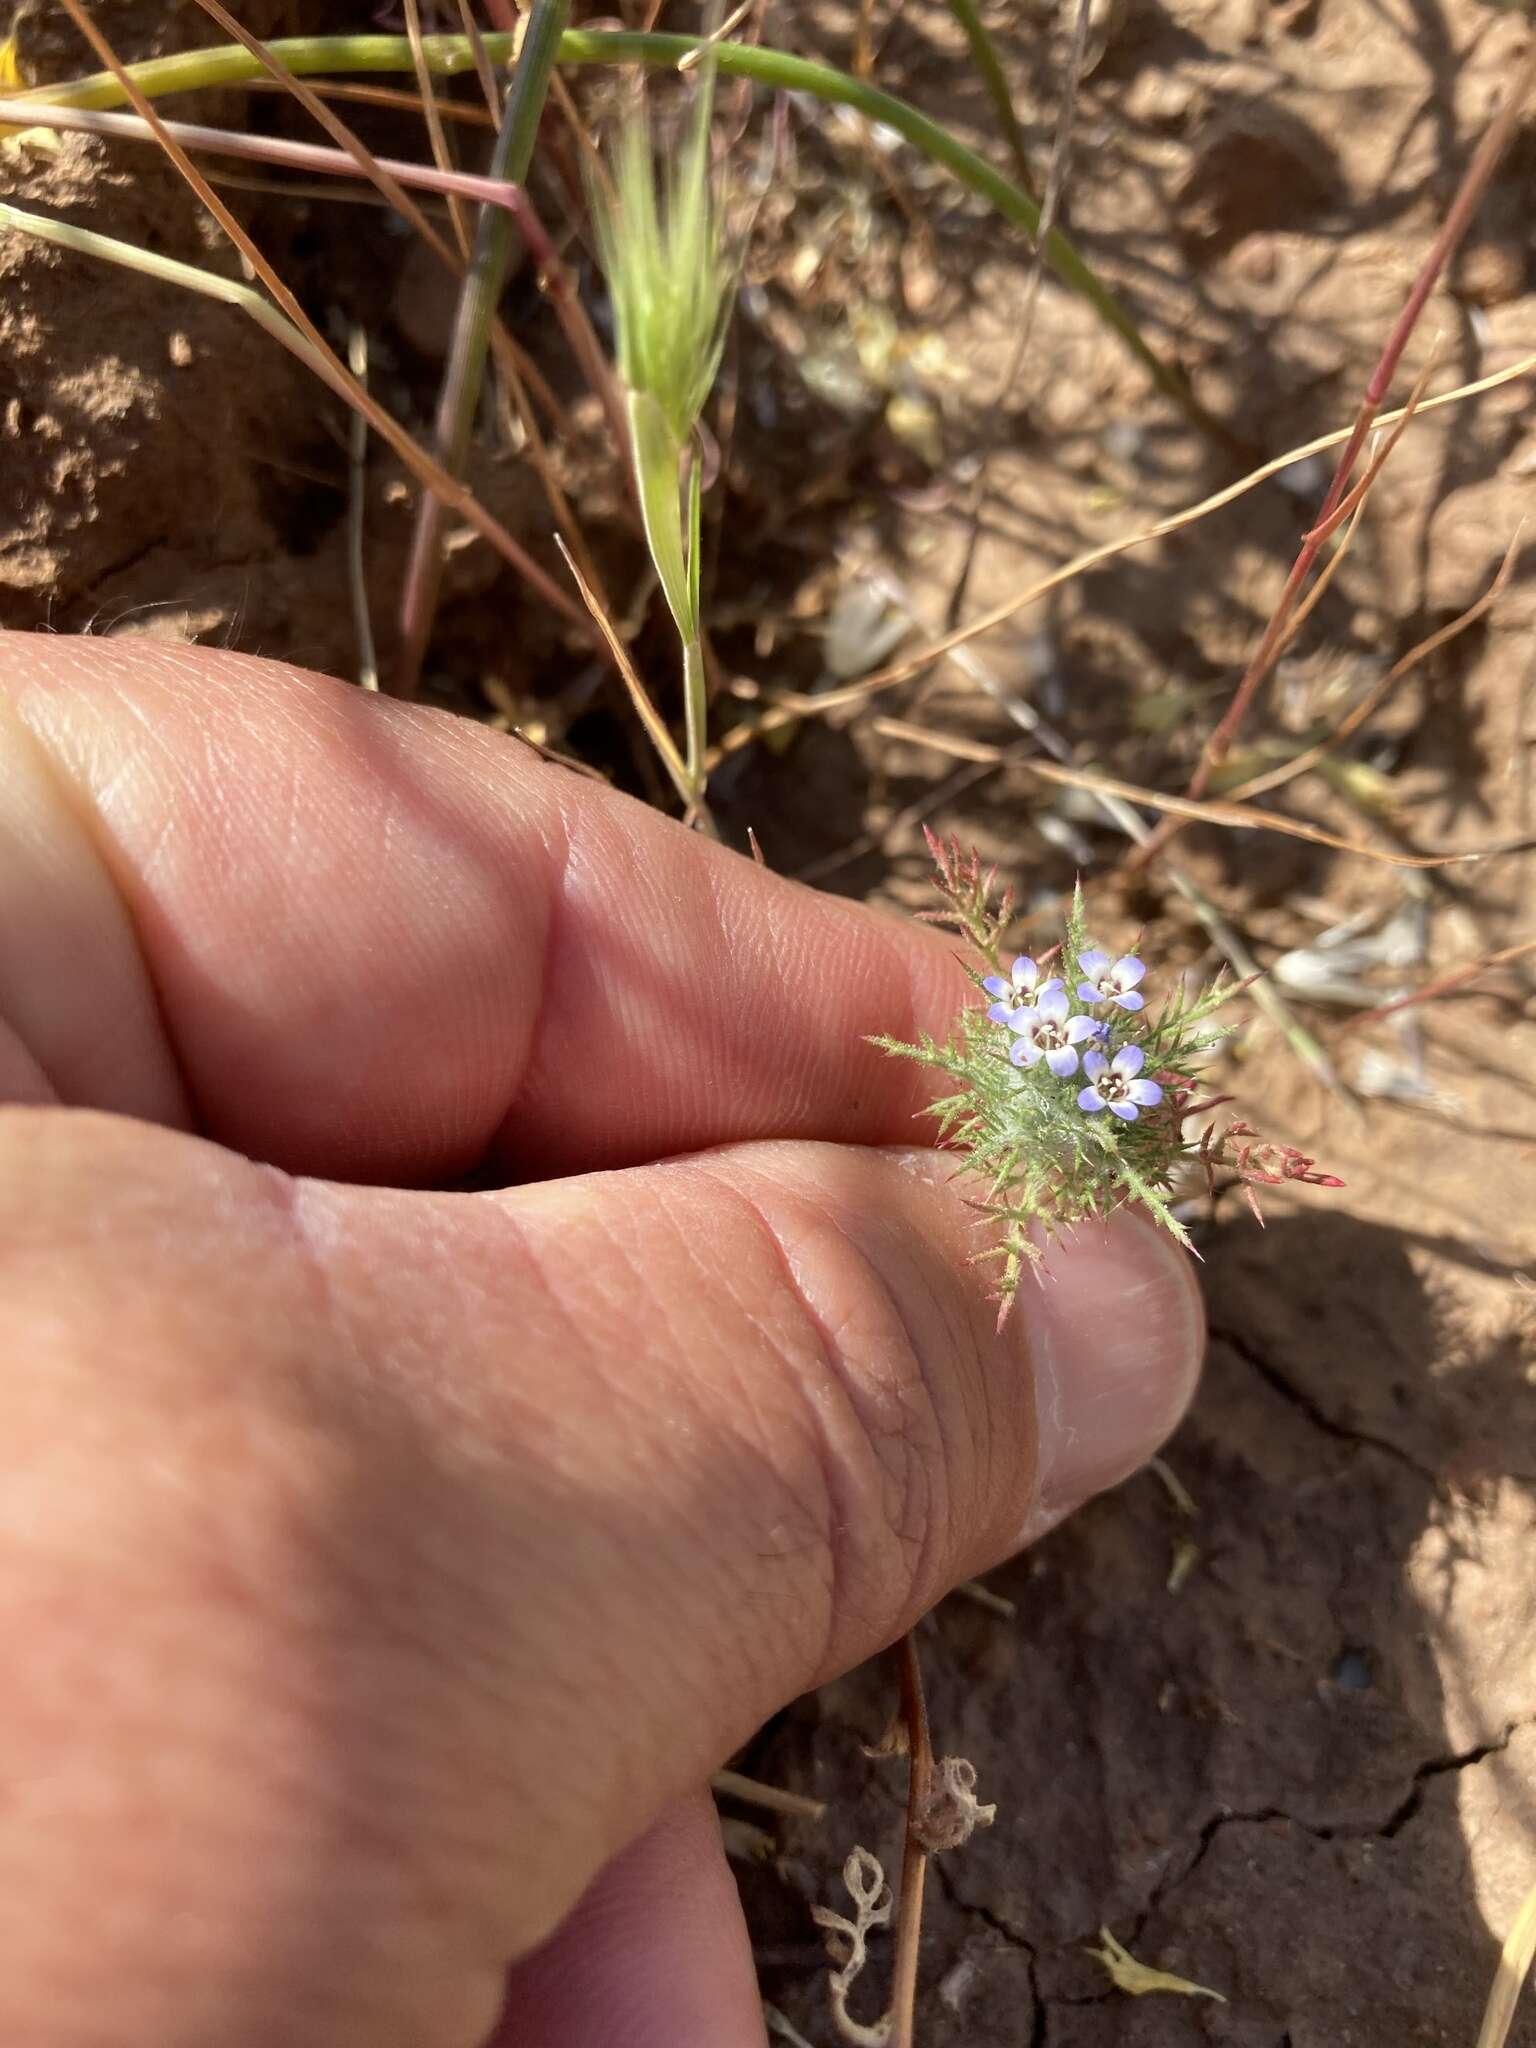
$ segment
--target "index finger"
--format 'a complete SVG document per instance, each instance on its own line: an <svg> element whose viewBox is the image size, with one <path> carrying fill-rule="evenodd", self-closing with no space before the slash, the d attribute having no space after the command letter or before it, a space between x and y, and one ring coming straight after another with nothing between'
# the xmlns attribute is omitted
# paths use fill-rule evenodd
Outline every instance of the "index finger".
<svg viewBox="0 0 1536 2048"><path fill-rule="evenodd" d="M191 1127L286 1169L351 1179L437 1180L491 1157L514 1176L585 1170L769 1135L873 1144L908 1139L923 1094L917 1070L870 1049L866 1034L942 1031L967 989L950 943L924 929L785 881L618 794L544 763L522 743L457 717L379 699L314 674L223 652L8 634L0 639L0 1020L0 1077L29 1092Z"/></svg>

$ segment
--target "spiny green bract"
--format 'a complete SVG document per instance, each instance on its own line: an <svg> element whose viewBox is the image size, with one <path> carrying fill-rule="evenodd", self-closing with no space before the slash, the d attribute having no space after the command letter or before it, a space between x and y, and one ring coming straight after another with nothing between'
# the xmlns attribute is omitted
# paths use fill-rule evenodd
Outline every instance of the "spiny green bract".
<svg viewBox="0 0 1536 2048"><path fill-rule="evenodd" d="M915 1046L883 1036L873 1041L885 1050L947 1074L958 1087L930 1107L943 1139L987 1185L983 1209L1003 1227L995 1252L1002 1265L1000 1292L1005 1311L1027 1266L1038 1261L1051 1235L1138 1202L1183 1244L1190 1240L1169 1204L1169 1188L1180 1167L1210 1158L1209 1144L1193 1145L1183 1135L1184 1119L1196 1108L1200 1067L1226 1034L1206 1022L1239 986L1222 976L1198 995L1177 986L1155 1014L1139 1002L1140 961L1107 962L1088 943L1081 891L1076 892L1060 948L1038 964L1022 959L1010 978L998 944L1012 907L1008 899L994 907L977 858L930 839L947 908L932 917L964 932L983 965L970 969L980 991L1000 997L989 1010L967 1007L942 1045L924 1035ZM1116 1057L1129 1047L1141 1049L1120 1064L1147 1083L1134 1098L1114 1078ZM1073 1027L1071 1046L1057 1045L1055 1072L1040 1045L1067 1037L1063 1023ZM1036 1035L1045 1010L1052 1011L1047 1030ZM1112 1091L1122 1104L1111 1114Z"/></svg>

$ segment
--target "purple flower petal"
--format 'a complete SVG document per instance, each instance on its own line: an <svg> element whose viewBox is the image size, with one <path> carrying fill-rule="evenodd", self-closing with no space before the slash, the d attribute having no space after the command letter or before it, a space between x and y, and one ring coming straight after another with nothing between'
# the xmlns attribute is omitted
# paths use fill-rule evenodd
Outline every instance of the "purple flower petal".
<svg viewBox="0 0 1536 2048"><path fill-rule="evenodd" d="M1039 1050L1029 1039L1018 1039L1010 1049L1010 1058L1015 1065L1022 1067L1032 1066L1039 1057Z"/></svg>
<svg viewBox="0 0 1536 2048"><path fill-rule="evenodd" d="M1011 977L1015 987L1033 987L1038 979L1038 969L1034 960L1028 956L1017 956L1012 964Z"/></svg>
<svg viewBox="0 0 1536 2048"><path fill-rule="evenodd" d="M1013 1005L1007 1001L996 1001L990 1005L987 1011L988 1018L1000 1024L1008 1024L1013 1014Z"/></svg>
<svg viewBox="0 0 1536 2048"><path fill-rule="evenodd" d="M1115 981L1123 989L1132 988L1144 978L1146 971L1145 965L1137 956L1123 956L1114 963L1113 974Z"/></svg>
<svg viewBox="0 0 1536 2048"><path fill-rule="evenodd" d="M1069 1045L1049 1050L1045 1056L1047 1065L1054 1075L1064 1078L1074 1073L1078 1065L1078 1055Z"/></svg>
<svg viewBox="0 0 1536 2048"><path fill-rule="evenodd" d="M1013 988L1011 983L998 975L985 977L981 985L985 992L997 998L1012 997Z"/></svg>
<svg viewBox="0 0 1536 2048"><path fill-rule="evenodd" d="M1074 1045L1081 1043L1085 1039L1094 1039L1101 1035L1102 1027L1098 1021L1081 1015L1070 1018L1066 1025L1066 1036L1069 1044Z"/></svg>
<svg viewBox="0 0 1536 2048"><path fill-rule="evenodd" d="M1132 1102L1118 1099L1109 1101L1108 1107L1114 1115L1125 1121L1134 1121L1138 1119L1139 1112Z"/></svg>
<svg viewBox="0 0 1536 2048"><path fill-rule="evenodd" d="M1014 1030L1021 1033L1034 1031L1040 1021L1038 1009L1030 1006L1020 1006L1010 1009L1008 1016L1008 1021Z"/></svg>
<svg viewBox="0 0 1536 2048"><path fill-rule="evenodd" d="M1108 956L1100 951L1092 950L1081 955L1078 963L1080 970L1085 977L1096 976L1110 964Z"/></svg>
<svg viewBox="0 0 1536 2048"><path fill-rule="evenodd" d="M1109 1064L1101 1050L1092 1049L1084 1057L1083 1062L1084 1070L1092 1080L1097 1081L1107 1070ZM1098 1103L1094 1107L1103 1107L1102 1103Z"/></svg>
<svg viewBox="0 0 1536 2048"><path fill-rule="evenodd" d="M1104 999L1102 993L1096 986L1085 981L1080 983L1076 991L1078 1000L1090 1004L1096 1004Z"/></svg>
<svg viewBox="0 0 1536 2048"><path fill-rule="evenodd" d="M1139 1044L1127 1044L1116 1053L1112 1063L1114 1072L1123 1077L1128 1078L1138 1073L1143 1065L1145 1056L1143 1049Z"/></svg>
<svg viewBox="0 0 1536 2048"><path fill-rule="evenodd" d="M1139 993L1132 991L1118 994L1111 998L1118 1006L1127 1011L1134 1012L1141 1010L1145 1003L1145 998Z"/></svg>
<svg viewBox="0 0 1536 2048"><path fill-rule="evenodd" d="M1079 1107L1087 1113L1098 1113L1106 1107L1106 1101L1096 1088L1089 1086L1080 1090L1077 1099Z"/></svg>
<svg viewBox="0 0 1536 2048"><path fill-rule="evenodd" d="M1036 999L1048 993L1063 990L1064 984L1060 977L1054 977L1038 984L1034 992Z"/></svg>
<svg viewBox="0 0 1536 2048"><path fill-rule="evenodd" d="M1069 1007L1068 999L1064 991L1058 988L1038 994L1035 1007L1039 1016L1043 1019L1059 1022L1066 1019Z"/></svg>
<svg viewBox="0 0 1536 2048"><path fill-rule="evenodd" d="M1129 1084L1128 1093L1133 1101L1145 1107L1153 1106L1162 1100L1163 1091L1160 1085L1155 1082L1146 1080L1134 1080Z"/></svg>

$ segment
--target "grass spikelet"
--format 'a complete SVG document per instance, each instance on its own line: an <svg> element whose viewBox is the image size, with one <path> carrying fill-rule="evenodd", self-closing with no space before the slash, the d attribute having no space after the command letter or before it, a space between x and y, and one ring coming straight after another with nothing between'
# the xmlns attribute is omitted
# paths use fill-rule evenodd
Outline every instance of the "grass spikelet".
<svg viewBox="0 0 1536 2048"><path fill-rule="evenodd" d="M696 435L718 369L733 299L734 271L726 253L723 216L709 163L714 64L706 59L688 128L679 148L665 160L658 155L647 98L640 94L624 116L613 154L613 190L593 187L592 202L600 255L613 307L618 364L625 391L630 446L648 547L681 644L686 728L686 776L691 807L703 809L707 712L700 581L703 469Z"/></svg>

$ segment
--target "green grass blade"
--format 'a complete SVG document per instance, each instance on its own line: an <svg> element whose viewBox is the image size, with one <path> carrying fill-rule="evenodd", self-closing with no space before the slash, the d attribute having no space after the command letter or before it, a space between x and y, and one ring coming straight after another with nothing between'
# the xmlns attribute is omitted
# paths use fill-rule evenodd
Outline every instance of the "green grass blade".
<svg viewBox="0 0 1536 2048"><path fill-rule="evenodd" d="M655 400L648 393L630 391L627 399L637 479L647 540L664 594L684 643L696 636L698 626L691 605L691 580L686 562L679 475L680 451Z"/></svg>
<svg viewBox="0 0 1536 2048"><path fill-rule="evenodd" d="M1034 238L1039 226L1039 205L1028 193L910 103L827 66L779 51L729 41L710 45L720 72L776 90L803 92L830 104L842 104L895 132ZM1042 257L1058 278L1083 297L1175 403L1202 429L1226 439L1225 430L1199 406L1179 369L1162 361L1143 336L1133 316L1101 281L1067 237L1054 228L1045 240ZM363 35L278 39L267 50L296 74L408 73L414 68L410 47L403 36ZM141 90L150 96L242 82L257 75L257 60L238 45L182 52L129 67ZM623 31L567 30L559 44L559 62L572 65L627 63L672 67L702 44L699 37ZM110 73L40 89L36 100L103 108L123 104L123 89ZM474 68L474 51L464 35L425 38L427 61L436 74L451 75ZM481 39L493 62L506 63L512 51L509 35L487 35Z"/></svg>
<svg viewBox="0 0 1536 2048"><path fill-rule="evenodd" d="M519 235L512 214L502 206L481 207L440 387L436 424L436 452L439 462L456 479L464 475L483 384L495 315ZM561 36L569 16L569 0L535 0L488 169L490 177L518 186L525 184ZM415 694L440 592L447 509L440 498L429 492L421 498L401 603L401 644L393 683L397 694Z"/></svg>
<svg viewBox="0 0 1536 2048"><path fill-rule="evenodd" d="M992 100L998 123L1011 153L1019 188L1033 200L1039 197L1029 167L1027 145L1013 106L1011 93L994 43L981 19L974 0L947 0L947 5L966 36L973 62Z"/></svg>
<svg viewBox="0 0 1536 2048"><path fill-rule="evenodd" d="M241 310L329 385L334 381L324 360L297 327L259 291L227 277L50 216L39 215L0 200L0 230L13 230L223 303Z"/></svg>
<svg viewBox="0 0 1536 2048"><path fill-rule="evenodd" d="M702 536L702 463L696 448L690 461L688 474L687 567L689 600L695 625L702 621L701 584Z"/></svg>

